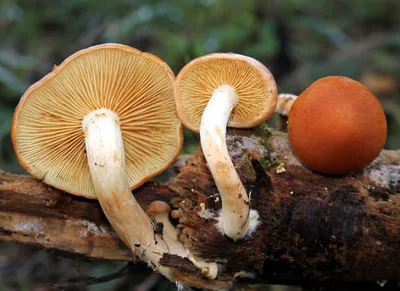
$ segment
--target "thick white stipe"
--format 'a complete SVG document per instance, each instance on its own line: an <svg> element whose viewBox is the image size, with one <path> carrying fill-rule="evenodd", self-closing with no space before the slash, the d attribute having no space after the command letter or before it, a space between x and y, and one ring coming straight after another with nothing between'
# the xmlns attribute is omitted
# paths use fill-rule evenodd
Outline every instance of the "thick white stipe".
<svg viewBox="0 0 400 291"><path fill-rule="evenodd" d="M232 110L239 102L238 97L233 88L227 85L222 85L214 91L210 99L202 116L200 127L200 135L203 152L221 197L222 205L222 217L221 217L224 234L235 240L245 237L248 232L249 226L249 198L229 156L226 143L226 129L230 114Z"/></svg>
<svg viewBox="0 0 400 291"><path fill-rule="evenodd" d="M89 113L84 119L82 123L82 127L85 134L85 139L88 162L94 188L97 197L103 210L114 229L127 246L128 246L140 257L151 265L165 276L170 277L168 268L163 267L158 263L163 253L175 253L183 256L187 256L182 245L173 242L169 245L166 243L170 241L166 235L164 239L157 238L157 245L154 238L153 225L150 219L137 202L132 194L129 186L125 169L125 160L123 142L118 116L108 109L100 109Z"/></svg>

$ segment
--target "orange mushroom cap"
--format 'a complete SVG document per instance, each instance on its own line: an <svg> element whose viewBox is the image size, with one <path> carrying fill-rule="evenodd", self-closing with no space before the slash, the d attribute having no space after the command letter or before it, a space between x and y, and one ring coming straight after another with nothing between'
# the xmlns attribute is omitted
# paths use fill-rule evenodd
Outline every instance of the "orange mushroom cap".
<svg viewBox="0 0 400 291"><path fill-rule="evenodd" d="M303 164L313 170L323 173L336 175L359 171L369 164L378 156L386 141L387 129L385 114L379 102L369 89L360 83L349 78L338 76L330 76L317 80L299 96L290 109L288 121L288 135L293 151Z"/></svg>
<svg viewBox="0 0 400 291"><path fill-rule="evenodd" d="M171 209L170 207L166 202L162 201L153 201L146 209L146 214L150 217L155 216L161 214L169 214L169 213Z"/></svg>

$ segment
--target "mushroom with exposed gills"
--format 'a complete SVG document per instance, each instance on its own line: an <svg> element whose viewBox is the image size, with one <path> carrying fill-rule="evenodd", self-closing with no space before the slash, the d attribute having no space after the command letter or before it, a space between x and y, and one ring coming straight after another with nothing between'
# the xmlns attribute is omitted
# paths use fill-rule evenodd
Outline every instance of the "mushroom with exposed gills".
<svg viewBox="0 0 400 291"><path fill-rule="evenodd" d="M274 113L277 101L277 88L275 80L269 70L257 60L246 56L230 53L214 53L190 61L179 73L176 80L177 95L176 100L178 114L185 126L194 131L200 131L201 144L205 158L220 194L222 203L222 212L219 219L222 232L232 239L237 240L246 236L251 228L249 224L249 197L237 173L228 153L226 142L226 127L247 128L258 126Z"/></svg>
<svg viewBox="0 0 400 291"><path fill-rule="evenodd" d="M181 149L183 140L181 123L176 112L174 100L174 76L167 64L151 54L145 53L128 46L113 44L104 44L79 51L67 59L41 80L27 90L15 111L12 128L12 139L18 159L28 172L48 184L72 194L89 198L97 198L109 221L124 243L166 277L170 278L169 269L161 266L159 260L163 254L169 252L183 256L187 256L183 247L175 243L168 245L168 240L155 242L152 222L132 195L131 191L165 169L175 160Z"/></svg>

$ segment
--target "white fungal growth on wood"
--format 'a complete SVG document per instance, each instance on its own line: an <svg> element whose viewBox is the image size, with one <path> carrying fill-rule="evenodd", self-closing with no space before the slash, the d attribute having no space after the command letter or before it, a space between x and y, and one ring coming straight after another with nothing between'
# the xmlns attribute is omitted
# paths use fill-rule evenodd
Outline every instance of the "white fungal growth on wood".
<svg viewBox="0 0 400 291"><path fill-rule="evenodd" d="M88 231L90 231L94 233L95 232L99 232L99 228L93 223L86 220L81 220L83 219L79 220L79 223L82 225L87 227Z"/></svg>
<svg viewBox="0 0 400 291"><path fill-rule="evenodd" d="M253 157L257 159L267 155L269 150L264 146L255 138L243 136L244 137L233 136L227 135L226 137L227 143L227 147L229 154L232 159L244 156L243 155L244 150L245 151L251 152Z"/></svg>
<svg viewBox="0 0 400 291"><path fill-rule="evenodd" d="M244 271L240 271L234 274L235 279L236 278L247 278L254 279L256 277L255 273L251 272Z"/></svg>
<svg viewBox="0 0 400 291"><path fill-rule="evenodd" d="M20 232L27 231L31 231L39 234L43 233L44 226L43 225L40 220L41 219L35 219L25 223L19 223L14 226L15 231L22 231Z"/></svg>
<svg viewBox="0 0 400 291"><path fill-rule="evenodd" d="M257 211L258 210L251 209L249 215L249 224L248 231L247 235L249 236L256 231L257 228L260 223L259 215ZM220 210L217 217L216 218L217 222L216 227L218 231L219 232L223 235L225 235L224 231L223 230L223 222L221 218L222 214L222 211Z"/></svg>
<svg viewBox="0 0 400 291"><path fill-rule="evenodd" d="M373 170L372 169L369 175L369 176L374 183L378 186L389 188L390 184L400 184L400 165L383 165Z"/></svg>
<svg viewBox="0 0 400 291"><path fill-rule="evenodd" d="M260 223L259 215L257 211L257 210L252 209L251 211L250 209L250 215L249 213L250 218L249 225L249 229L248 234L249 236L256 231L257 228Z"/></svg>
<svg viewBox="0 0 400 291"><path fill-rule="evenodd" d="M94 223L84 219L81 219L77 220L67 220L67 226L76 226L85 227L79 231L79 236L82 238L86 237L89 235L95 235L97 236L102 235L103 231Z"/></svg>
<svg viewBox="0 0 400 291"><path fill-rule="evenodd" d="M96 234L100 232L98 227L93 223L86 220L79 220L79 222L81 225L86 227L86 229L80 231L80 237L86 237L90 234Z"/></svg>

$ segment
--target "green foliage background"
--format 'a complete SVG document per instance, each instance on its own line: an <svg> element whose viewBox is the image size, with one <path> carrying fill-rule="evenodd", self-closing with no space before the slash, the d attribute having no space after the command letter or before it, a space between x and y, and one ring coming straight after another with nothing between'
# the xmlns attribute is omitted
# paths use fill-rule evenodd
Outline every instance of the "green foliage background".
<svg viewBox="0 0 400 291"><path fill-rule="evenodd" d="M96 44L107 42L116 42L126 44L156 54L167 62L176 74L188 61L198 56L217 51L239 53L251 56L263 62L275 74L280 91L298 94L318 78L328 75L344 75L361 81L372 89L380 100L386 112L389 125L389 134L386 148L400 148L400 2L396 0L318 0L258 0L252 1L194 0L135 0L62 0L58 1L22 0L1 0L0 5L0 170L24 172L15 159L9 133L14 109L25 90L51 70L54 64L58 64L77 50ZM193 151L197 144L190 133L186 131L185 153ZM21 284L31 284L29 280L22 278ZM18 280L8 286L19 286Z"/></svg>

